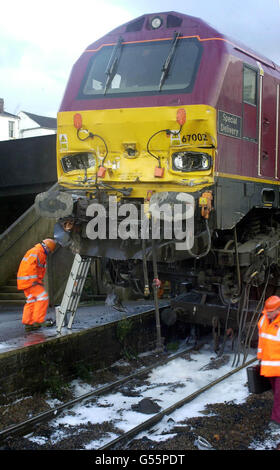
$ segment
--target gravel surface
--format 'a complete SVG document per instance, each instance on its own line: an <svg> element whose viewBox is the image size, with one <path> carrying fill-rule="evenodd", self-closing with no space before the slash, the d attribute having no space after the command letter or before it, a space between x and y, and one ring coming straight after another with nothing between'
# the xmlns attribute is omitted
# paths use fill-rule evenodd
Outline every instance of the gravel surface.
<svg viewBox="0 0 280 470"><path fill-rule="evenodd" d="M200 436L207 440L215 450L247 450L252 442L258 440L262 442L266 440L268 436L266 432L273 400L271 392L267 392L261 395L250 395L246 403L237 405L231 402L219 404L208 405L205 410L206 416L202 417L191 418L186 421L182 421L181 426L176 426L170 431L178 433L171 439L158 443L153 442L148 439L139 440L135 440L130 444L129 449L174 450L197 450L198 448L195 444L196 439ZM276 437L275 446L280 442L280 434L279 441Z"/></svg>

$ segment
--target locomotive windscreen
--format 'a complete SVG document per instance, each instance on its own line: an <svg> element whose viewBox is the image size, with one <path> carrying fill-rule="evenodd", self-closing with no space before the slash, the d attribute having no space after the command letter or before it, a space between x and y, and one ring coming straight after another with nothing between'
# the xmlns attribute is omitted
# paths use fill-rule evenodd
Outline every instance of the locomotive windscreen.
<svg viewBox="0 0 280 470"><path fill-rule="evenodd" d="M191 92L201 56L201 44L195 38L183 39L165 40L135 43L122 43L121 38L116 46L104 46L92 57L81 87L79 98L90 98L107 95L131 93L136 94L151 94L159 92Z"/></svg>

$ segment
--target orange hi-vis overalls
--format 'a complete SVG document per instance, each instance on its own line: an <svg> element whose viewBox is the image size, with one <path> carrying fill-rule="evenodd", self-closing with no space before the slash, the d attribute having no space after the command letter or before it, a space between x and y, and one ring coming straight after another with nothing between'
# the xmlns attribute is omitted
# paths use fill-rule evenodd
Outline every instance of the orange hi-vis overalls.
<svg viewBox="0 0 280 470"><path fill-rule="evenodd" d="M261 362L261 369L260 374L267 377L280 377L280 313L271 323L264 312L266 312L264 309L263 314L258 323L259 332L258 353L257 357Z"/></svg>
<svg viewBox="0 0 280 470"><path fill-rule="evenodd" d="M17 275L17 286L19 290L23 290L26 298L26 303L23 310L22 323L27 325L31 325L34 323L43 323L47 312L49 301L48 295L44 288L43 283L44 275L45 277L47 254L42 245L39 243L29 250L27 252L20 263Z"/></svg>

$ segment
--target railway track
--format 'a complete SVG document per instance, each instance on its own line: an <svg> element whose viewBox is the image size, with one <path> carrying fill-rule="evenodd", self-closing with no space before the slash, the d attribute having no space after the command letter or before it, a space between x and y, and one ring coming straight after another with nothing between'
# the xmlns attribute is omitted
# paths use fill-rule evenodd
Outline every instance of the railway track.
<svg viewBox="0 0 280 470"><path fill-rule="evenodd" d="M242 369L248 366L257 360L253 359L246 363L234 369L216 380L215 380L191 394L178 401L171 406L161 411L149 419L145 421L139 425L133 428L124 434L115 439L103 446L97 450L113 449L117 449L119 445L125 443L130 439L134 437L141 432L149 429L155 424L161 420L165 416L169 415L176 410L193 400L201 394L238 372Z"/></svg>
<svg viewBox="0 0 280 470"><path fill-rule="evenodd" d="M79 404L88 399L105 394L130 381L131 380L146 374L156 367L163 365L174 359L192 351L192 346L157 362L134 373L119 379L107 385L101 387L82 395L59 406L46 411L20 423L12 426L0 431L0 443L11 437L21 436L28 432L32 431L37 425L58 416L61 412L71 408L77 404Z"/></svg>
<svg viewBox="0 0 280 470"><path fill-rule="evenodd" d="M85 404L90 400L107 394L117 389L121 386L141 377L146 375L154 369L164 365L189 353L195 349L190 347L173 354L168 357L158 361L154 364L139 370L134 373L78 397L64 404L33 417L23 422L0 431L0 440L1 444L7 442L12 438L25 436L30 433L36 431L36 427L44 423L51 422L52 419L56 418L64 411L70 412L73 407L78 404ZM185 396L170 406L155 414L150 418L142 422L128 431L120 434L118 437L108 442L102 446L98 447L98 450L113 449L117 449L126 445L128 441L143 431L149 429L158 422L165 416L167 416L177 409L190 402L198 396L239 371L257 360L253 359L240 366L233 369L226 374L200 388L194 392ZM200 347L204 346L201 343Z"/></svg>

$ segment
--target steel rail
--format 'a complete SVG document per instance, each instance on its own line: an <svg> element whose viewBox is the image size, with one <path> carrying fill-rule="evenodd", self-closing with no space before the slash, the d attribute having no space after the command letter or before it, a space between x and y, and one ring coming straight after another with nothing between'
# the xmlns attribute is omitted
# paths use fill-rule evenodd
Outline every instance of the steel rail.
<svg viewBox="0 0 280 470"><path fill-rule="evenodd" d="M258 360L255 358L236 368L228 373L205 386L163 410L147 420L118 437L101 447L95 450L102 450L114 448L115 445L122 443L126 440L131 438L143 431L150 428L150 427L158 422L166 415L168 415L173 412L177 409L190 402L198 396L211 388L217 384L228 378L243 369Z"/></svg>
<svg viewBox="0 0 280 470"><path fill-rule="evenodd" d="M49 420L55 417L64 410L72 407L78 403L93 397L106 393L131 380L146 374L155 368L170 362L180 356L193 350L193 346L192 346L167 357L147 367L141 369L127 376L82 395L59 406L41 413L18 424L11 426L0 431L0 442L15 435L21 435L26 432L32 430L36 425L41 423L44 421Z"/></svg>

